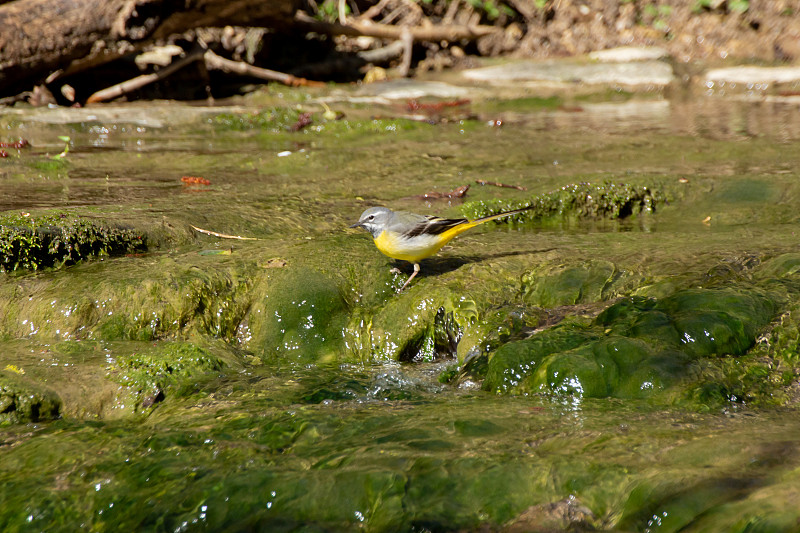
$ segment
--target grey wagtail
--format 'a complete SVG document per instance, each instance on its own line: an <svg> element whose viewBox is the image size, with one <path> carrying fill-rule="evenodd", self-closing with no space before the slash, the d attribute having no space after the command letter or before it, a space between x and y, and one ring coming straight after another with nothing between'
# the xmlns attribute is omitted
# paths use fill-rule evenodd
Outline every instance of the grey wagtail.
<svg viewBox="0 0 800 533"><path fill-rule="evenodd" d="M392 258L407 261L413 263L414 271L399 290L400 293L420 271L419 261L435 254L452 239L463 232L482 223L519 213L530 209L534 206L526 207L472 220L464 218L450 219L401 211L393 211L385 207L371 207L362 213L358 222L350 226L351 228L360 227L370 232L379 251Z"/></svg>

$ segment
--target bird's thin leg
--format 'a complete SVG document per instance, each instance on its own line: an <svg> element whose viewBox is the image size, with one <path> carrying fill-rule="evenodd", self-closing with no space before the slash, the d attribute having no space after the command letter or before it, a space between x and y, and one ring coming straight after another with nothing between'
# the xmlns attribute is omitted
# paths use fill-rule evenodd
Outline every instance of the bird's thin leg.
<svg viewBox="0 0 800 533"><path fill-rule="evenodd" d="M410 276L403 285L397 292L399 293L403 291L413 278L418 274L420 270L420 266L419 263L413 263L414 269L413 273Z"/></svg>

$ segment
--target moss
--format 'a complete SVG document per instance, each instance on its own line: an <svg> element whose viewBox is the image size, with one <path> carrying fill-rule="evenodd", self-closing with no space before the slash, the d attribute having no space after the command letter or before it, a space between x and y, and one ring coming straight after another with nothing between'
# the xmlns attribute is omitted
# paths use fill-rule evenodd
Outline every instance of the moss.
<svg viewBox="0 0 800 533"><path fill-rule="evenodd" d="M563 265L541 265L524 274L522 278L522 286L526 302L546 308L583 303L589 303L608 300L621 295L628 294L644 282L646 276L631 270L621 269L609 261L592 260L583 262L575 262Z"/></svg>
<svg viewBox="0 0 800 533"><path fill-rule="evenodd" d="M111 378L132 389L137 397L137 410L144 409L164 400L167 396L176 392L181 393L182 386L190 384L190 380L223 370L226 366L222 359L208 351L194 344L185 342L166 342L150 349L118 357L108 371Z"/></svg>
<svg viewBox="0 0 800 533"><path fill-rule="evenodd" d="M57 394L45 387L13 372L0 369L0 426L11 424L56 419L60 417L61 407L61 401Z"/></svg>
<svg viewBox="0 0 800 533"><path fill-rule="evenodd" d="M0 216L0 270L7 272L22 269L36 270L70 264L98 255L113 255L146 249L146 241L143 235L133 230L115 227L106 223L64 213L57 212L39 216L26 216L18 214L7 214Z"/></svg>
<svg viewBox="0 0 800 533"><path fill-rule="evenodd" d="M556 96L550 96L548 97L530 97L511 99L488 100L476 103L474 107L484 113L491 112L503 112L507 111L520 112L540 110L553 110L565 104L563 98Z"/></svg>
<svg viewBox="0 0 800 533"><path fill-rule="evenodd" d="M490 359L484 389L500 393L525 393L542 392L583 397L650 397L684 380L688 383L688 398L702 402L708 401L714 390L695 395L694 391L709 387L720 390L719 396L730 399L759 384L761 371L757 366L748 366L739 376L721 371L730 381L737 380L737 393L725 390L725 385L697 375L699 367L718 368L730 364L731 357L744 355L755 343L757 334L766 327L776 310L776 304L765 294L757 290L709 289L689 289L660 300L635 297L622 300L601 313L590 326L580 326L567 322L523 340L504 344ZM721 357L722 363L706 362L708 357Z"/></svg>
<svg viewBox="0 0 800 533"><path fill-rule="evenodd" d="M496 200L469 202L463 206L462 211L468 218L478 218L524 207L533 206L530 210L500 220L522 222L558 217L597 218L619 219L642 213L654 212L659 204L665 201L666 195L658 189L622 183L618 184L607 182L599 185L584 183L568 185L550 193L536 195L525 201L515 200Z"/></svg>
<svg viewBox="0 0 800 533"><path fill-rule="evenodd" d="M267 133L282 134L293 131L297 124L303 111L297 108L275 107L256 113L226 113L217 115L213 119L213 123L218 130L225 131L245 131L256 130ZM379 118L359 120L346 119L340 120L326 120L321 113L311 113L312 122L300 130L304 134L324 133L328 135L340 136L344 134L389 133L416 129L425 126L415 121L404 119L383 119Z"/></svg>
<svg viewBox="0 0 800 533"><path fill-rule="evenodd" d="M253 336L250 346L265 359L285 359L297 361L324 361L339 358L344 352L344 330L348 317L348 307L340 292L338 284L330 277L315 269L309 268L285 268L278 271L274 270L264 279L254 295L253 305L245 319Z"/></svg>
<svg viewBox="0 0 800 533"><path fill-rule="evenodd" d="M255 113L224 113L217 115L212 119L214 125L218 130L241 131L255 130L270 131L277 133L286 132L297 122L300 112L295 109L286 107L274 107Z"/></svg>

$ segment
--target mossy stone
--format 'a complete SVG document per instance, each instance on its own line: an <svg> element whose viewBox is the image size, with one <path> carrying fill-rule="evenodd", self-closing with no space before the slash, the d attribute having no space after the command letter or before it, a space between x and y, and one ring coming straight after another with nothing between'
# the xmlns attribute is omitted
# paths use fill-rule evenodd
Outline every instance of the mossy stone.
<svg viewBox="0 0 800 533"><path fill-rule="evenodd" d="M316 270L308 268L286 268L267 277L259 305L255 313L252 309L248 319L255 341L251 343L266 359L275 357L303 361L320 361L338 359L344 352L344 332L348 318L348 307L336 282L331 278Z"/></svg>
<svg viewBox="0 0 800 533"><path fill-rule="evenodd" d="M0 426L10 424L56 419L60 417L61 407L61 400L55 392L40 384L11 372L0 370Z"/></svg>
<svg viewBox="0 0 800 533"><path fill-rule="evenodd" d="M528 302L543 307L552 307L599 301L603 299L604 290L613 281L616 270L614 264L606 261L589 261L583 264L573 265L560 265L530 272L523 276L523 289Z"/></svg>
<svg viewBox="0 0 800 533"><path fill-rule="evenodd" d="M688 289L661 300L637 297L623 299L602 312L589 327L576 331L571 326L561 325L539 333L528 339L507 344L498 349L490 360L484 389L498 392L527 393L544 392L592 397L645 397L669 387L687 375L691 361L714 356L738 356L746 352L754 343L756 335L768 324L775 312L776 305L766 294L756 290L710 289Z"/></svg>

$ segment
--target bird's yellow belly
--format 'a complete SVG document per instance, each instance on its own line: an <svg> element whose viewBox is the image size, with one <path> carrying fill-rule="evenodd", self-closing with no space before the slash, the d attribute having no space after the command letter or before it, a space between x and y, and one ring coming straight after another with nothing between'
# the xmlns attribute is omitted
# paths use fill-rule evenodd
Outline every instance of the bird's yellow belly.
<svg viewBox="0 0 800 533"><path fill-rule="evenodd" d="M392 258L407 261L414 263L433 255L441 249L450 239L441 234L437 235L421 235L408 238L403 237L396 233L383 231L374 241L377 248L384 254Z"/></svg>

